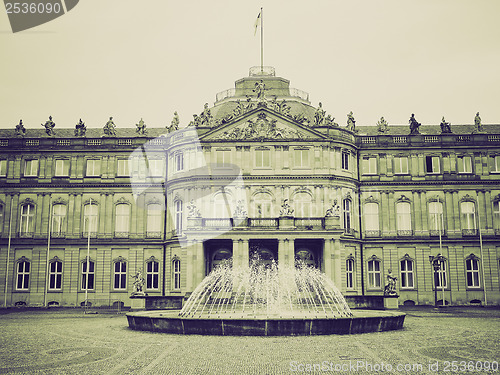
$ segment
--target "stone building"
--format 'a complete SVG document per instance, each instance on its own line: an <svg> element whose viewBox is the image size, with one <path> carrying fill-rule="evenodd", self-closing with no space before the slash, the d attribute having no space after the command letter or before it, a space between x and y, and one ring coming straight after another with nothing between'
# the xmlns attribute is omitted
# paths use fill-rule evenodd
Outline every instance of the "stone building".
<svg viewBox="0 0 500 375"><path fill-rule="evenodd" d="M231 257L234 266L247 264L256 253L262 262L294 263L297 258L325 272L352 301L383 295L386 276L390 269L396 277L400 304L433 304L436 298L452 304L500 304L499 264L500 254L500 125L449 125L443 119L441 126L413 124L410 136L410 126L392 126L381 119L377 126L359 126L351 112L345 120L336 120L321 107L311 105L306 92L291 88L288 80L276 77L273 68L251 68L249 76L235 82L235 87L218 94L213 107L206 106L181 130L176 116L168 128L151 128L141 119L136 129L115 127L111 118L103 129L87 128L81 121L73 128L57 128L50 118L43 129L24 129L21 123L13 130L0 129L0 301L7 306L18 304L80 306L86 299L98 306L122 302L128 307L134 276L140 270L145 277L144 291L164 305L179 303L219 263ZM440 254L441 268L435 273L431 260Z"/></svg>

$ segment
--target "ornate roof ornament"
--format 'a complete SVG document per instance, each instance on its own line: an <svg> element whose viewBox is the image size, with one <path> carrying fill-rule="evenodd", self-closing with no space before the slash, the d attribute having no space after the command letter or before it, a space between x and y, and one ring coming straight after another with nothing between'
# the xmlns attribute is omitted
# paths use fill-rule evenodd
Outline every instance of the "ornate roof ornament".
<svg viewBox="0 0 500 375"><path fill-rule="evenodd" d="M84 121L83 123L81 117L79 121L77 124L76 123L74 134L79 137L85 137L87 128L86 127Z"/></svg>
<svg viewBox="0 0 500 375"><path fill-rule="evenodd" d="M113 137L116 136L116 126L113 121L113 117L110 117L103 129L105 136Z"/></svg>
<svg viewBox="0 0 500 375"><path fill-rule="evenodd" d="M352 110L347 116L347 130L354 131L355 129L355 121Z"/></svg>
<svg viewBox="0 0 500 375"><path fill-rule="evenodd" d="M255 87L253 90L254 93L255 91L257 98L257 100L262 101L266 100L265 99L265 91L267 90L265 85L263 82L263 80L259 80L261 81L255 83Z"/></svg>
<svg viewBox="0 0 500 375"><path fill-rule="evenodd" d="M178 130L179 128L179 124L180 122L178 113L175 110L173 118L169 127L168 125L167 128L168 133L170 133Z"/></svg>
<svg viewBox="0 0 500 375"><path fill-rule="evenodd" d="M55 124L52 120L52 116L49 116L49 120L44 123L46 124L41 124L41 126L44 126L46 131L47 135L51 136L55 135L55 131L53 130L55 126Z"/></svg>
<svg viewBox="0 0 500 375"><path fill-rule="evenodd" d="M26 130L22 122L22 118L19 122L19 124L17 124L15 128L16 136L24 137L26 133Z"/></svg>
<svg viewBox="0 0 500 375"><path fill-rule="evenodd" d="M320 103L319 101L319 105L317 109L316 110L314 117L314 125L318 126L323 125L325 118L326 112L323 110L321 101Z"/></svg>
<svg viewBox="0 0 500 375"><path fill-rule="evenodd" d="M198 208L197 208L193 199L192 199L187 206L188 212L188 217L197 217L197 218L201 217L201 213Z"/></svg>
<svg viewBox="0 0 500 375"><path fill-rule="evenodd" d="M147 135L146 125L142 118L141 119L137 125L136 123L136 131L139 135L143 136Z"/></svg>
<svg viewBox="0 0 500 375"><path fill-rule="evenodd" d="M441 133L452 133L451 128L451 124L448 122L446 122L444 117L443 115L442 120L440 125L441 129Z"/></svg>
<svg viewBox="0 0 500 375"><path fill-rule="evenodd" d="M421 125L415 118L413 112L409 120L410 128L410 135L420 134L418 129Z"/></svg>
<svg viewBox="0 0 500 375"><path fill-rule="evenodd" d="M378 132L382 133L386 133L388 130L388 124L384 117L381 117L379 121L377 123L377 128Z"/></svg>
<svg viewBox="0 0 500 375"><path fill-rule="evenodd" d="M481 118L480 117L479 112L477 112L475 117L474 119L474 123L476 128L474 129L473 133L480 133L484 132L483 126L481 122Z"/></svg>

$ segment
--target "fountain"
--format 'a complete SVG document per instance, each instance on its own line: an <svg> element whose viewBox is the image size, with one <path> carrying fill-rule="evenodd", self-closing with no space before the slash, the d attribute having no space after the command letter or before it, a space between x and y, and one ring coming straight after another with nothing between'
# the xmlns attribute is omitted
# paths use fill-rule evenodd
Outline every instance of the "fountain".
<svg viewBox="0 0 500 375"><path fill-rule="evenodd" d="M137 312L126 314L131 329L186 334L236 335L302 335L343 334L402 329L405 314L383 311L351 311L344 298L332 281L317 269L300 262L293 266L279 265L274 262L261 262L258 257L254 257L249 267L232 267L230 260L217 266L195 289L180 312L176 311L160 310Z"/></svg>

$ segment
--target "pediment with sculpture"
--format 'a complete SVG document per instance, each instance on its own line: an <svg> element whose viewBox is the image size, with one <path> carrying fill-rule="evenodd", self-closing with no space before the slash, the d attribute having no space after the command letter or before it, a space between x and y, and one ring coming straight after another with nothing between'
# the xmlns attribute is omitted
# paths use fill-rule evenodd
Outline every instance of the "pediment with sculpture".
<svg viewBox="0 0 500 375"><path fill-rule="evenodd" d="M204 140L296 140L310 140L315 139L317 140L326 139L326 137L320 133L294 123L285 121L264 110L262 110L255 115L248 118L243 121L238 121L216 129L212 132L208 133L204 136Z"/></svg>

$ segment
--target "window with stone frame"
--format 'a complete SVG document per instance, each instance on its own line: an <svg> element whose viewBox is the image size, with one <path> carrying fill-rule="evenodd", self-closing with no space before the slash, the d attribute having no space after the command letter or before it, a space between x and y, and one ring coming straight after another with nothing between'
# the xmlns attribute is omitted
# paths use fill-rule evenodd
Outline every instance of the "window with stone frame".
<svg viewBox="0 0 500 375"><path fill-rule="evenodd" d="M410 202L406 201L401 201L396 203L396 220L398 236L410 236L413 234L412 229L411 210L411 206Z"/></svg>
<svg viewBox="0 0 500 375"><path fill-rule="evenodd" d="M342 151L341 162L341 166L343 170L349 170L349 164L350 155L349 151L345 150Z"/></svg>
<svg viewBox="0 0 500 375"><path fill-rule="evenodd" d="M297 192L293 197L294 211L295 217L300 218L308 218L313 216L313 209L312 198L310 194L306 192Z"/></svg>
<svg viewBox="0 0 500 375"><path fill-rule="evenodd" d="M494 230L496 235L500 235L500 195L498 196L497 196L493 203L493 224Z"/></svg>
<svg viewBox="0 0 500 375"><path fill-rule="evenodd" d="M404 156L397 156L399 157L394 157L394 173L397 174L407 174L409 173L408 164L408 157Z"/></svg>
<svg viewBox="0 0 500 375"><path fill-rule="evenodd" d="M413 289L414 287L414 261L406 254L405 258L400 261L400 268L401 288L404 289Z"/></svg>
<svg viewBox="0 0 500 375"><path fill-rule="evenodd" d="M130 205L126 203L120 203L115 206L115 237L128 237L130 229Z"/></svg>
<svg viewBox="0 0 500 375"><path fill-rule="evenodd" d="M85 259L85 260L81 262L81 290L94 290L95 288L95 265L94 261L87 259Z"/></svg>
<svg viewBox="0 0 500 375"><path fill-rule="evenodd" d="M368 282L368 288L371 289L381 289L381 262L378 258L372 257L372 259L368 260L367 264Z"/></svg>
<svg viewBox="0 0 500 375"><path fill-rule="evenodd" d="M346 288L349 289L354 289L355 272L354 271L355 262L354 258L351 256L346 259Z"/></svg>
<svg viewBox="0 0 500 375"><path fill-rule="evenodd" d="M4 177L7 176L7 168L8 164L6 159L1 159L0 162L0 177Z"/></svg>
<svg viewBox="0 0 500 375"><path fill-rule="evenodd" d="M83 235L87 236L90 230L90 234L95 236L97 234L98 226L98 205L94 203L95 204L91 204L90 202L84 206L83 219Z"/></svg>
<svg viewBox="0 0 500 375"><path fill-rule="evenodd" d="M159 270L159 262L154 259L156 258L151 258L150 260L146 261L146 289L151 291L160 289L159 288L159 279L160 275Z"/></svg>
<svg viewBox="0 0 500 375"><path fill-rule="evenodd" d="M492 172L499 173L500 173L500 155L497 155L493 157L493 168Z"/></svg>
<svg viewBox="0 0 500 375"><path fill-rule="evenodd" d="M69 159L56 159L55 162L55 167L54 176L57 177L69 177L70 161Z"/></svg>
<svg viewBox="0 0 500 375"><path fill-rule="evenodd" d="M470 156L465 155L463 156L458 156L457 161L458 173L467 174L471 174L472 172L472 157Z"/></svg>
<svg viewBox="0 0 500 375"><path fill-rule="evenodd" d="M217 150L216 151L216 163L218 167L223 168L229 166L230 162L231 152L229 149L219 149Z"/></svg>
<svg viewBox="0 0 500 375"><path fill-rule="evenodd" d="M127 159L123 158L118 158L117 161L117 171L116 175L119 177L126 177L130 176L130 163L128 157Z"/></svg>
<svg viewBox="0 0 500 375"><path fill-rule="evenodd" d="M65 204L59 203L53 205L52 221L51 228L51 236L59 236L65 234L66 220L66 214L67 208Z"/></svg>
<svg viewBox="0 0 500 375"><path fill-rule="evenodd" d="M183 171L184 169L184 155L182 152L178 152L174 154L174 166L175 172ZM158 176L158 174L155 174L155 176Z"/></svg>
<svg viewBox="0 0 500 375"><path fill-rule="evenodd" d="M25 159L24 170L24 177L34 177L38 176L38 159L27 159L26 161Z"/></svg>
<svg viewBox="0 0 500 375"><path fill-rule="evenodd" d="M363 163L362 167L362 171L363 175L376 175L377 173L377 158L375 157L364 157L362 163Z"/></svg>
<svg viewBox="0 0 500 375"><path fill-rule="evenodd" d="M310 149L306 148L298 148L294 149L294 166L297 168L309 168L310 166L309 153L310 155Z"/></svg>
<svg viewBox="0 0 500 375"><path fill-rule="evenodd" d="M21 213L20 222L19 235L22 237L29 237L33 235L34 231L35 207L35 205L31 203L25 203L21 205Z"/></svg>
<svg viewBox="0 0 500 375"><path fill-rule="evenodd" d="M56 257L49 262L49 282L48 291L61 291L62 289L63 262Z"/></svg>
<svg viewBox="0 0 500 375"><path fill-rule="evenodd" d="M434 284L436 289L446 289L447 287L447 263L445 258L440 264L440 269L436 272L434 272L435 283Z"/></svg>
<svg viewBox="0 0 500 375"><path fill-rule="evenodd" d="M160 238L162 231L162 222L163 208L161 204L153 203L147 205L147 216L146 225L147 237L156 238Z"/></svg>
<svg viewBox="0 0 500 375"><path fill-rule="evenodd" d="M466 284L468 288L480 288L480 261L478 257L471 253L467 258L465 262L466 268Z"/></svg>
<svg viewBox="0 0 500 375"><path fill-rule="evenodd" d="M368 236L375 237L380 236L379 211L379 207L378 203L374 202L367 202L364 206L364 213L365 235Z"/></svg>
<svg viewBox="0 0 500 375"><path fill-rule="evenodd" d="M113 262L113 290L127 290L127 264L126 260L120 257Z"/></svg>
<svg viewBox="0 0 500 375"><path fill-rule="evenodd" d="M440 173L440 160L439 156L435 156L429 155L430 156L426 156L426 172L429 174L436 174Z"/></svg>
<svg viewBox="0 0 500 375"><path fill-rule="evenodd" d="M467 200L460 203L461 220L462 230L462 235L475 235L477 232L475 210L475 202Z"/></svg>
<svg viewBox="0 0 500 375"><path fill-rule="evenodd" d="M29 290L30 274L31 264L29 260L25 257L21 257L16 264L16 291L25 291Z"/></svg>
<svg viewBox="0 0 500 375"><path fill-rule="evenodd" d="M89 177L96 177L100 176L100 164L101 160L97 159L87 159L86 164L86 176Z"/></svg>
<svg viewBox="0 0 500 375"><path fill-rule="evenodd" d="M438 201L431 201L428 206L429 210L429 229L431 235L440 235L438 234L445 235L444 227L444 223L443 206L442 202Z"/></svg>
<svg viewBox="0 0 500 375"><path fill-rule="evenodd" d="M258 168L270 168L271 164L270 149L269 149L260 148L255 150L255 167Z"/></svg>
<svg viewBox="0 0 500 375"><path fill-rule="evenodd" d="M343 199L343 217L344 229L346 233L350 233L352 230L352 222L351 211L352 203L351 199L347 198Z"/></svg>
<svg viewBox="0 0 500 375"><path fill-rule="evenodd" d="M174 202L175 212L175 230L177 234L177 235L181 235L183 231L183 201L179 199L178 199Z"/></svg>
<svg viewBox="0 0 500 375"><path fill-rule="evenodd" d="M175 290L180 290L181 286L181 263L180 259L176 258L175 257L172 261L172 289Z"/></svg>

